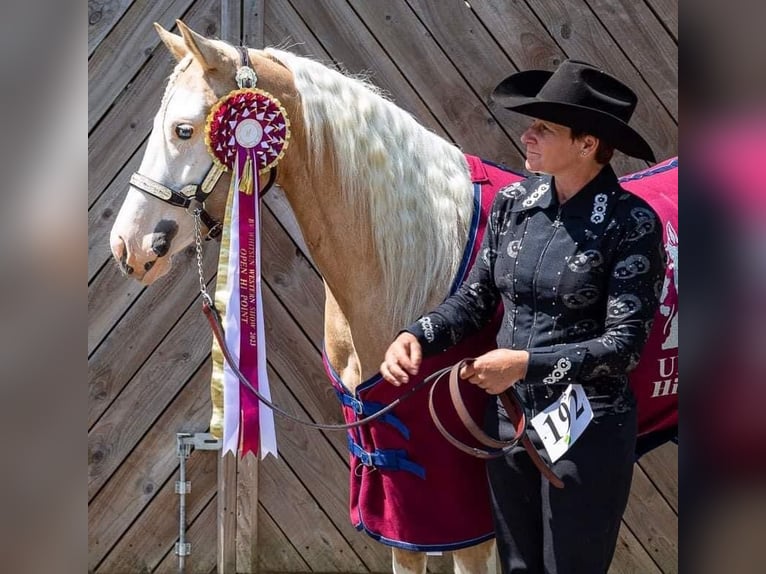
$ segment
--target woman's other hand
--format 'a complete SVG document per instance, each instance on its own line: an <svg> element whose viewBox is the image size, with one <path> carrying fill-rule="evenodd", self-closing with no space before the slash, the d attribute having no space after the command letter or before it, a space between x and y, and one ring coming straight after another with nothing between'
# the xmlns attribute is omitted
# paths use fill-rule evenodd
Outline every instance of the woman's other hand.
<svg viewBox="0 0 766 574"><path fill-rule="evenodd" d="M402 332L396 338L389 347L385 354L383 363L381 364L380 371L386 381L396 386L400 386L409 382L409 375L417 375L422 359L422 351L420 343L415 336L408 332Z"/></svg>
<svg viewBox="0 0 766 574"><path fill-rule="evenodd" d="M496 395L503 392L523 378L526 374L530 354L526 351L506 349L497 349L478 357L471 362L463 366L459 374L461 378L484 389L489 394Z"/></svg>

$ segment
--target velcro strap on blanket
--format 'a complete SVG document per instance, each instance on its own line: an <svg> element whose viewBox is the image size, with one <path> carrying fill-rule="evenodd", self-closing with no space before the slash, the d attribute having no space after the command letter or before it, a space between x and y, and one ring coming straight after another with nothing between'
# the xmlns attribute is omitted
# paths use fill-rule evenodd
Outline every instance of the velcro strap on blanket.
<svg viewBox="0 0 766 574"><path fill-rule="evenodd" d="M365 417L376 413L386 406L382 403L369 401L365 402L357 399L350 395L342 392L336 389L336 393L342 404L352 409L357 415ZM393 427L408 441L410 437L410 432L407 426L397 417L391 413L387 413L377 420L381 422L389 424Z"/></svg>
<svg viewBox="0 0 766 574"><path fill-rule="evenodd" d="M424 467L413 462L407 458L407 451L403 449L377 449L372 452L366 451L348 435L348 446L349 450L364 466L376 468L380 470L401 470L409 472L425 480L425 471Z"/></svg>

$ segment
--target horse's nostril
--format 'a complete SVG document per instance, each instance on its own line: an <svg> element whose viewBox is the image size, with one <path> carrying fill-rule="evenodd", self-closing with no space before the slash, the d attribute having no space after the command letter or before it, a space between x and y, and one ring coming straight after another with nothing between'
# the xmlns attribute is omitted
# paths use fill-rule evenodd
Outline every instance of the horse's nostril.
<svg viewBox="0 0 766 574"><path fill-rule="evenodd" d="M145 271L147 272L153 267L156 262L156 260L152 261L150 261L145 263L144 266Z"/></svg>

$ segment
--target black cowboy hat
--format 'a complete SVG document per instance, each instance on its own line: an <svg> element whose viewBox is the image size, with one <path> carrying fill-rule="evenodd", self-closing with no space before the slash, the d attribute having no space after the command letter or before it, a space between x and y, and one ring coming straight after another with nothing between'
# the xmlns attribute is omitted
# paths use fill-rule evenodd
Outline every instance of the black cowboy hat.
<svg viewBox="0 0 766 574"><path fill-rule="evenodd" d="M492 99L504 107L522 114L583 130L628 155L653 162L656 161L650 146L628 123L637 103L637 96L630 88L611 75L585 62L566 59L555 71L532 70L515 73L503 80L493 91Z"/></svg>

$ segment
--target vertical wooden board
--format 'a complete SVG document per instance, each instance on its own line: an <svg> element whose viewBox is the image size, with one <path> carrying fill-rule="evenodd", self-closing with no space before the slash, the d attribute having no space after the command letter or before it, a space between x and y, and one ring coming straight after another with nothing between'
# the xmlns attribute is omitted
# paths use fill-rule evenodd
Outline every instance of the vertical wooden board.
<svg viewBox="0 0 766 574"><path fill-rule="evenodd" d="M154 2L150 0L136 0L127 11L107 37L102 41L88 62L88 130L92 129L118 95L146 62L148 55L159 44L159 39L152 25L156 21L168 29L172 26L175 19L181 16L193 2L193 0L173 0L169 2Z"/></svg>
<svg viewBox="0 0 766 574"><path fill-rule="evenodd" d="M89 458L88 493L90 499L98 492L164 410L173 400L178 392L209 354L210 344L209 328L202 314L196 308L187 312L153 354L93 427L88 436Z"/></svg>
<svg viewBox="0 0 766 574"><path fill-rule="evenodd" d="M392 58L408 81L423 99L454 141L458 141L465 151L484 157L491 158L500 150L512 145L508 136L500 127L484 105L437 44L403 0L378 3L351 0L350 3L368 28L373 31L376 39L383 47L388 57Z"/></svg>
<svg viewBox="0 0 766 574"><path fill-rule="evenodd" d="M234 453L229 452L218 458L217 515L216 537L217 547L217 571L221 574L233 574L236 570L236 514L237 484L236 477L238 460Z"/></svg>
<svg viewBox="0 0 766 574"><path fill-rule="evenodd" d="M258 545L259 549L258 564L260 572L307 572L312 571L279 527L260 504L258 516Z"/></svg>
<svg viewBox="0 0 766 574"><path fill-rule="evenodd" d="M352 572L359 573L368 571L346 541L318 506L311 494L298 479L284 460L269 457L260 464L259 488L261 504L278 524L312 570L323 572Z"/></svg>
<svg viewBox="0 0 766 574"><path fill-rule="evenodd" d="M640 467L635 464L632 487L627 507L622 520L639 541L664 574L676 574L678 570L678 518L673 510L654 488Z"/></svg>
<svg viewBox="0 0 766 574"><path fill-rule="evenodd" d="M240 457L237 464L237 486L236 541L235 545L236 563L236 573L241 574L253 574L257 572L259 551L258 542L258 494L258 475L259 461L253 453L248 453L244 458Z"/></svg>
<svg viewBox="0 0 766 574"><path fill-rule="evenodd" d="M652 91L669 112L675 122L678 123L678 45L645 3L632 0L586 0L604 27L615 39L645 82L649 85Z"/></svg>
<svg viewBox="0 0 766 574"><path fill-rule="evenodd" d="M653 561L651 557L623 522L620 530L613 560L608 574L661 574L661 571Z"/></svg>
<svg viewBox="0 0 766 574"><path fill-rule="evenodd" d="M678 42L678 0L646 0L648 4L667 28L676 42Z"/></svg>
<svg viewBox="0 0 766 574"><path fill-rule="evenodd" d="M165 46L161 45L156 48L151 57L125 88L115 94L115 98L105 103L109 111L99 121L97 126L88 137L88 153L89 178L88 183L88 206L92 205L122 167L125 159L134 153L151 131L153 118L159 107L167 79L174 67L174 61ZM218 3L214 0L198 0L184 17L186 23L196 30L204 33L215 34L218 28ZM158 38L150 22L147 22L148 31ZM94 84L105 83L100 77Z"/></svg>
<svg viewBox="0 0 766 574"><path fill-rule="evenodd" d="M220 0L220 17L219 38L235 45L240 45L242 25L242 11L241 0Z"/></svg>
<svg viewBox="0 0 766 574"><path fill-rule="evenodd" d="M398 105L411 113L436 133L446 138L446 133L423 99L417 88L410 85L391 59L384 52L370 33L344 0L332 0L324 2L315 2L311 0L291 0L296 11L288 11L286 6L279 6L285 9L279 14L283 30L300 40L299 33L305 33L306 25L315 34L319 42L328 55L340 64L340 68L354 74L361 74L390 95ZM295 47L298 52L323 62L323 54L314 54ZM269 38L269 42L280 41ZM291 32L294 25L295 33Z"/></svg>
<svg viewBox="0 0 766 574"><path fill-rule="evenodd" d="M242 30L242 43L246 46L259 49L264 47L264 30L265 8L265 0L242 0L243 25Z"/></svg>
<svg viewBox="0 0 766 574"><path fill-rule="evenodd" d="M620 48L610 36L583 0L535 0L530 3L534 12L545 25L554 39L562 48L569 58L585 60L603 68L617 76L635 91L639 101L630 123L648 140L659 159L674 156L678 154L677 135L677 127L673 119L664 109L647 85L627 59Z"/></svg>
<svg viewBox="0 0 766 574"><path fill-rule="evenodd" d="M678 445L670 442L653 450L645 455L640 459L639 464L653 484L657 488L676 514L678 513Z"/></svg>
<svg viewBox="0 0 766 574"><path fill-rule="evenodd" d="M216 526L216 500L211 499L200 515L189 525L187 533L187 540L191 545L191 554L184 559L184 574L208 574L214 570L216 566L215 532ZM167 553L163 559L152 572L156 574L179 574L179 560L174 550Z"/></svg>
<svg viewBox="0 0 766 574"><path fill-rule="evenodd" d="M209 382L212 364L208 361L194 376L175 399L171 408L167 409L100 492L90 503L88 509L88 528L89 568L95 568L148 505L154 504L160 485L168 488L166 482L173 473L177 472L178 458L175 448L175 432L203 432L208 426L210 415ZM191 502L207 488L195 482ZM194 453L194 466L199 458L202 453ZM203 471L200 478L207 478Z"/></svg>
<svg viewBox="0 0 766 574"><path fill-rule="evenodd" d="M96 574L111 574L121 572L153 571L179 539L179 495L175 493L175 482L179 477L177 467L175 471L161 487L156 496L125 533L96 570ZM210 502L214 495L215 489L217 456L215 452L194 452L187 461L186 477L191 483L191 492L186 496L187 510L186 523L188 527ZM175 437L167 432L169 450L175 451ZM215 547L211 540L210 546Z"/></svg>
<svg viewBox="0 0 766 574"><path fill-rule="evenodd" d="M390 551L367 536L357 532L350 522L348 506L349 496L349 468L346 453L338 453L324 436L332 434L342 440L346 433L342 431L322 433L316 429L306 427L277 415L276 422L279 454L311 493L317 503L368 568L373 571L387 570L390 562ZM308 420L308 415L285 386L285 382L270 371L269 373L274 399L284 410L301 419Z"/></svg>

